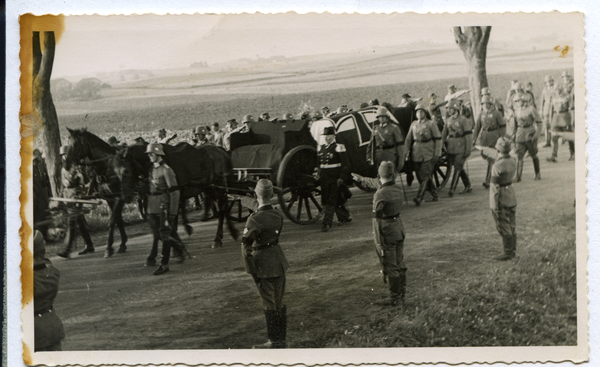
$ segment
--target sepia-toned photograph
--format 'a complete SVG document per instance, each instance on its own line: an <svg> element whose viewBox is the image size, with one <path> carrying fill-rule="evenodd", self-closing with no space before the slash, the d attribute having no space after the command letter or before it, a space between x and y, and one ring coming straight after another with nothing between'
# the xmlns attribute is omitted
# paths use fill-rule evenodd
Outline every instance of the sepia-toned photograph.
<svg viewBox="0 0 600 367"><path fill-rule="evenodd" d="M26 364L287 364L535 362L585 361L588 357L586 194L586 93L583 13L535 13L245 14L109 15L22 14L19 18L21 77L21 208L23 360Z"/></svg>

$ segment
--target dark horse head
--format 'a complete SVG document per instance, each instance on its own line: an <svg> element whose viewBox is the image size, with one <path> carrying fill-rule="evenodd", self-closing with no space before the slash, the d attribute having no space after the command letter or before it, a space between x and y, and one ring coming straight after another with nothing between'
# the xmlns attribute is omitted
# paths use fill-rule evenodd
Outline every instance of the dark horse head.
<svg viewBox="0 0 600 367"><path fill-rule="evenodd" d="M118 164L120 159L120 155L116 148L112 146L97 136L89 132L85 129L80 129L72 130L68 128L69 136L69 140L65 163L65 169L69 170L73 164L91 167L97 180L101 184L100 194L119 194L127 202L131 202L135 189L134 182L131 178L131 169L128 164Z"/></svg>

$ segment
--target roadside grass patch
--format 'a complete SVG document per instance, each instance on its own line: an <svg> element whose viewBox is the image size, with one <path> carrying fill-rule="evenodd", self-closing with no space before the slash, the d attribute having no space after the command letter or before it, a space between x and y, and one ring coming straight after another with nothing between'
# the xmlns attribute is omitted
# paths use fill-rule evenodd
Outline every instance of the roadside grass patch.
<svg viewBox="0 0 600 367"><path fill-rule="evenodd" d="M404 308L383 308L372 316L368 323L343 326L343 330L325 342L326 347L417 347L472 346L521 346L576 345L577 341L575 241L573 236L561 238L549 238L543 248L531 249L512 262L483 264L482 270L463 274L462 281L434 291L419 288L419 284L408 285L413 295L408 294Z"/></svg>

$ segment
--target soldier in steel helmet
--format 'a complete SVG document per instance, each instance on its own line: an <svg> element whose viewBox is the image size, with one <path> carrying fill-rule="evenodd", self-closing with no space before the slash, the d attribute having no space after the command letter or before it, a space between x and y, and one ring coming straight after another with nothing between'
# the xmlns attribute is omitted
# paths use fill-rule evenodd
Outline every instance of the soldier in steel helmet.
<svg viewBox="0 0 600 367"><path fill-rule="evenodd" d="M551 75L546 75L544 80L545 86L542 92L541 103L541 111L543 120L543 124L545 136L545 143L544 147L550 147L552 139L551 129L552 115L553 96L556 89L555 85L554 80Z"/></svg>
<svg viewBox="0 0 600 367"><path fill-rule="evenodd" d="M405 138L398 125L392 122L390 118L388 109L384 107L379 107L376 114L377 122L374 126L372 133L371 140L367 149L368 154L367 159L371 164L375 164L378 168L382 161L389 161L393 162L397 172L401 171L404 165L404 156L405 158L404 143Z"/></svg>
<svg viewBox="0 0 600 367"><path fill-rule="evenodd" d="M66 243L64 249L58 252L58 256L68 258L74 247L77 233L79 232L84 241L86 246L84 250L80 251L79 255L93 253L95 249L87 226L87 222L83 213L83 204L79 203L71 203L67 205L68 209L69 224L68 231L65 239ZM63 187L63 196L68 199L78 199L84 192L84 177L74 164L70 170L65 169L68 150L68 146L61 146L59 151L62 158L61 180Z"/></svg>
<svg viewBox="0 0 600 367"><path fill-rule="evenodd" d="M160 275L169 271L169 265L170 253L172 246L179 259L183 261L184 246L179 238L177 234L177 219L180 197L180 192L175 173L172 168L167 165L163 158L165 156L162 145L157 143L152 143L147 146L146 152L153 165L150 177L150 182L148 200L147 218L153 234L153 240L152 249L150 254L146 261L146 266L149 267L156 265L156 257L158 253L158 241L163 240L161 265L154 271L154 275Z"/></svg>
<svg viewBox="0 0 600 367"><path fill-rule="evenodd" d="M403 203L403 192L401 188L395 185L395 178L396 168L393 162L381 162L378 171L378 178L366 178L354 173L352 175L355 181L360 182L367 187L377 189L373 198L373 217L372 222L373 226L374 240L378 257L383 268L384 282L388 279L390 296L378 302L378 304L395 306L404 301L406 290L406 273L407 269L404 262L403 249L405 234L400 214L400 210Z"/></svg>
<svg viewBox="0 0 600 367"><path fill-rule="evenodd" d="M514 101L515 107L514 111L515 117L515 130L514 134L516 145L516 151L518 160L517 162L516 183L521 181L524 162L522 161L527 151L532 159L535 173L534 180L541 180L539 157L537 155L538 149L537 145L541 130L542 119L537 110L532 106L528 106L528 97L521 93L515 95Z"/></svg>
<svg viewBox="0 0 600 367"><path fill-rule="evenodd" d="M415 111L417 120L412 123L405 139L405 144L407 148L405 156L412 152L412 159L420 186L417 196L413 200L418 207L421 204L426 190L429 190L432 196L432 201L438 201L437 191L431 179L434 168L441 154L442 144L441 135L436 124L426 118L426 107L422 104L418 104Z"/></svg>
<svg viewBox="0 0 600 367"><path fill-rule="evenodd" d="M504 107L500 101L496 98L491 95L491 91L489 87L483 87L481 91L481 97L488 96L492 99L492 108L496 110L504 117L505 111L504 112Z"/></svg>
<svg viewBox="0 0 600 367"><path fill-rule="evenodd" d="M208 133L207 128L203 126L199 126L195 128L194 133L195 138L196 142L194 144L195 148L203 145L214 145L214 143L207 137Z"/></svg>
<svg viewBox="0 0 600 367"><path fill-rule="evenodd" d="M473 144L472 145L473 134L472 136L471 122L459 114L460 106L456 100L452 99L448 102L447 108L448 110L448 116L442 134L442 142L446 145L449 168L453 168L454 172L452 178L450 188L448 192L448 196L452 197L456 189L461 173L464 177L464 183L465 187L461 194L467 193L471 192L472 188L469 177L463 169L466 159L470 156Z"/></svg>
<svg viewBox="0 0 600 367"><path fill-rule="evenodd" d="M492 96L484 95L481 102L482 108L477 120L474 135L475 144L479 146L494 148L499 137L506 135L506 124L501 114L494 108ZM482 157L488 161L488 164L486 176L483 186L489 189L490 183L492 166L496 160L492 157L486 156L482 149Z"/></svg>
<svg viewBox="0 0 600 367"><path fill-rule="evenodd" d="M321 190L322 204L324 209L321 232L328 232L333 224L334 213L337 217L340 225L351 222L351 218L346 203L350 196L346 183L349 177L349 163L347 153L344 145L335 142L335 130L334 126L324 127L323 134L326 143L321 146L318 152L319 166L319 174L321 182Z"/></svg>
<svg viewBox="0 0 600 367"><path fill-rule="evenodd" d="M247 114L243 117L242 122L242 126L241 126L237 128L232 132L247 133L250 131L251 125L254 121L254 119L252 115Z"/></svg>
<svg viewBox="0 0 600 367"><path fill-rule="evenodd" d="M516 254L517 237L516 232L516 210L517 202L514 188L512 184L512 180L517 169L517 162L510 156L511 144L511 139L506 136L498 139L495 147L499 151L499 156L494 164L492 168L490 192L490 206L497 229L503 240L503 245L504 253L494 258L502 262L514 258Z"/></svg>
<svg viewBox="0 0 600 367"><path fill-rule="evenodd" d="M281 120L280 119L280 123L284 124L288 123L292 123L294 122L294 118L292 114L290 113L284 113Z"/></svg>
<svg viewBox="0 0 600 367"><path fill-rule="evenodd" d="M271 200L274 194L272 181L265 179L260 179L255 187L256 203L249 205L243 199L244 205L257 210L249 216L244 229L241 248L246 272L252 275L261 296L266 320L268 340L265 344L255 345L255 349L268 348L286 348L287 310L283 302L286 283L286 272L289 265L279 242L279 238L283 225L283 217L280 211L272 207Z"/></svg>

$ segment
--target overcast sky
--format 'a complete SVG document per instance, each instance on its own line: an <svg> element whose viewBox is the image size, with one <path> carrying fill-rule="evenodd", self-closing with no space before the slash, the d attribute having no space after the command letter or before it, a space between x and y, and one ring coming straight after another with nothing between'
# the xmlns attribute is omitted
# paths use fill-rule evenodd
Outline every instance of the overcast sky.
<svg viewBox="0 0 600 367"><path fill-rule="evenodd" d="M176 67L188 67L192 62L205 61L211 64L247 57L251 58L281 55L288 57L303 55L342 52L378 46L400 45L415 42L427 42L438 43L442 47L455 47L451 28L456 25L492 25L492 31L489 47L510 44L513 48L532 47L544 40L558 39L557 32L558 14L547 13L539 15L525 14L491 15L420 15L416 14L348 15L314 14L300 15L290 13L277 15L249 14L236 15L122 16L66 16L65 31L57 47L53 77L87 74L93 72L126 69L162 69Z"/></svg>

